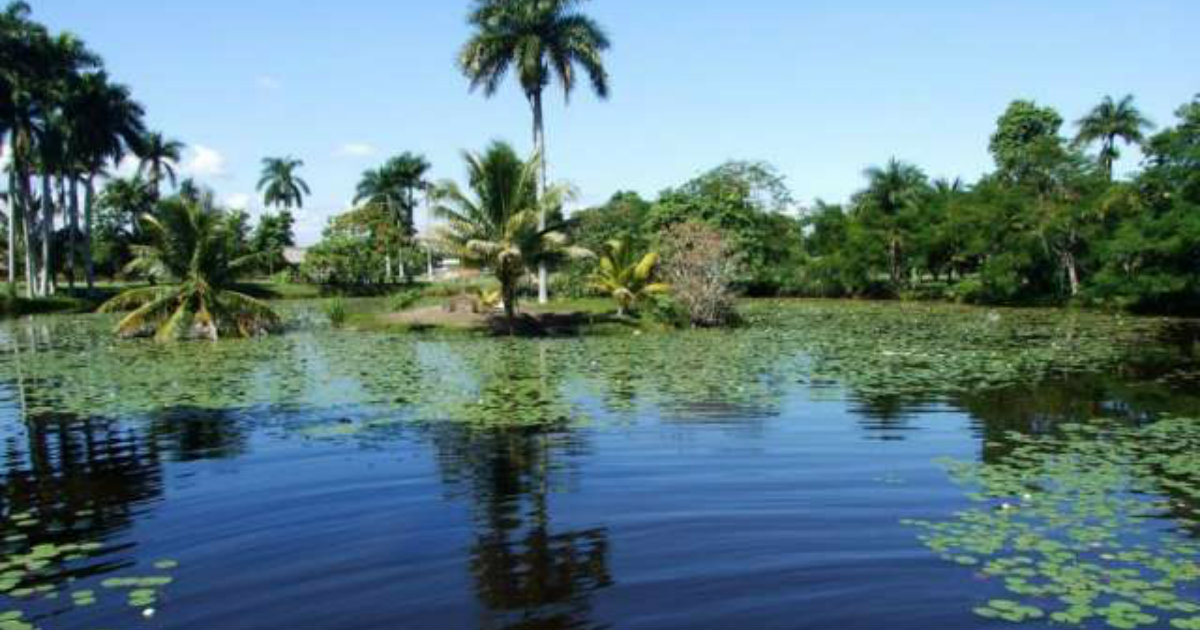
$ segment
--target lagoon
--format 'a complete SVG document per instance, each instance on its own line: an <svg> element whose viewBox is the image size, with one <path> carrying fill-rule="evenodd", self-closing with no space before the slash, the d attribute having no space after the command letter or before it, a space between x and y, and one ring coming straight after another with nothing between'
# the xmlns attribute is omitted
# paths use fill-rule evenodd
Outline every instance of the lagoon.
<svg viewBox="0 0 1200 630"><path fill-rule="evenodd" d="M0 323L0 394L4 567L0 574L2 628L262 628L271 627L638 628L1001 627L1187 627L1200 617L1200 575L1195 573L1200 496L1200 405L1200 330L1192 322L1061 310L980 309L926 304L754 300L743 305L747 324L733 330L649 332L616 330L576 338L508 339L466 334L364 332L331 328L316 301L286 307L287 332L270 338L167 345L113 339L108 316L39 316Z"/></svg>

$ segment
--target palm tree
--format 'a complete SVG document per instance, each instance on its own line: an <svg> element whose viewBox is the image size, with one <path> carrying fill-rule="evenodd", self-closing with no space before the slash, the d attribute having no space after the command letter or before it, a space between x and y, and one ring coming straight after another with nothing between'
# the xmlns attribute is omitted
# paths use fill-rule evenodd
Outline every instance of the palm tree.
<svg viewBox="0 0 1200 630"><path fill-rule="evenodd" d="M264 158L262 162L263 167L261 176L256 189L264 193L263 201L265 206L278 206L286 210L293 207L302 208L304 195L310 194L310 190L306 182L296 175L296 171L303 166L303 160L288 157L282 158Z"/></svg>
<svg viewBox="0 0 1200 630"><path fill-rule="evenodd" d="M1084 146L1100 140L1101 147L1099 155L1100 163L1107 177L1111 181L1114 161L1121 155L1115 144L1118 138L1128 144L1141 144L1144 139L1143 132L1153 129L1153 124L1133 105L1133 95L1127 95L1116 102L1111 96L1107 96L1085 116L1075 123L1079 129L1074 142L1075 146Z"/></svg>
<svg viewBox="0 0 1200 630"><path fill-rule="evenodd" d="M180 141L166 138L161 132L151 132L145 134L138 143L135 152L140 160L137 171L138 175L146 178L153 191L156 200L160 195L160 185L164 177L169 180L173 187L176 182L176 173L175 169L179 162L184 145Z"/></svg>
<svg viewBox="0 0 1200 630"><path fill-rule="evenodd" d="M144 109L131 98L129 89L123 85L109 82L106 73L101 72L83 74L74 84L65 107L71 125L70 134L71 153L83 177L84 193L84 262L87 286L90 293L94 287L94 264L92 254L92 241L95 193L94 178L102 173L107 163L117 164L128 150L138 146L145 132L142 120ZM80 177L71 177L70 184L72 246L69 263L73 270L75 252L74 241L78 220L77 187Z"/></svg>
<svg viewBox="0 0 1200 630"><path fill-rule="evenodd" d="M436 189L435 198L439 203L434 209L435 215L448 221L438 232L436 238L447 254L461 259L464 263L490 270L501 284L501 294L510 332L517 307L517 288L522 275L532 266L549 257L583 253L567 246L565 235L560 231L540 226L540 216L554 212L572 192L562 185L550 186L540 198L537 193L540 157L522 161L508 143L494 142L482 154L463 152L467 167L470 196L452 182L445 182Z"/></svg>
<svg viewBox="0 0 1200 630"><path fill-rule="evenodd" d="M150 244L134 247L135 258L127 267L127 271L172 279L175 284L145 287L126 291L103 304L100 310L110 312L134 308L117 325L116 332L123 337L152 333L158 342L192 338L218 339L223 336L250 336L264 333L277 327L280 322L278 315L265 303L232 289L237 276L256 262L257 255L234 257L228 222L225 215L201 204L173 197L161 204L156 217L148 214L141 217Z"/></svg>
<svg viewBox="0 0 1200 630"><path fill-rule="evenodd" d="M926 175L916 166L891 158L884 168L873 166L864 170L863 174L868 180L868 187L855 195L856 210L870 223L874 223L887 233L890 278L894 285L899 285L903 278L902 259L903 254L902 229L904 221L901 215L916 208L924 201L929 189Z"/></svg>
<svg viewBox="0 0 1200 630"><path fill-rule="evenodd" d="M595 289L611 295L618 305L617 316L623 316L635 303L651 295L667 292L670 287L666 283L654 282L654 275L659 259L658 253L649 252L639 257L632 250L627 241L614 239L606 243L604 251L600 254L598 266L591 276L591 286Z"/></svg>
<svg viewBox="0 0 1200 630"><path fill-rule="evenodd" d="M514 68L521 87L532 109L534 154L541 156L539 191L547 189L542 96L544 88L557 76L567 100L576 83L576 66L581 67L588 76L594 91L602 99L609 94L608 76L600 54L611 46L606 34L594 20L574 10L581 0L478 0L468 19L476 31L463 47L459 56L460 68L470 81L471 90L482 88L487 97L494 95L510 68ZM547 272L544 264L538 268L538 298L541 303L547 302ZM546 216L539 215L539 228L546 228Z"/></svg>

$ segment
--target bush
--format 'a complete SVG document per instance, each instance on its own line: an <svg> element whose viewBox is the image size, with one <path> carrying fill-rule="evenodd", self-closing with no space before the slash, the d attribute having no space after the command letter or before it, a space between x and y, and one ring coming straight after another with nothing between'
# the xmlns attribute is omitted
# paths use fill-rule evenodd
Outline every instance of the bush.
<svg viewBox="0 0 1200 630"><path fill-rule="evenodd" d="M721 326L732 322L736 317L734 306L735 298L731 287L737 273L738 265L731 247L719 230L697 222L688 222L671 226L662 237L663 268L667 281L672 287L674 297L687 313L691 323L697 326Z"/></svg>

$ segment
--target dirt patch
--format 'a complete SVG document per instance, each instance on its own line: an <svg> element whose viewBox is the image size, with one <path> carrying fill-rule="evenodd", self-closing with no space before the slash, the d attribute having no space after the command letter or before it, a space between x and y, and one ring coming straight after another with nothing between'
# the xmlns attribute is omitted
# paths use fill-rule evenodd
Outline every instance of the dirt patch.
<svg viewBox="0 0 1200 630"><path fill-rule="evenodd" d="M377 315L377 321L388 326L399 326L414 329L475 329L489 332L499 336L511 334L521 336L571 336L580 334L583 328L593 324L612 323L635 326L635 322L626 318L618 318L611 315L581 312L519 312L511 324L500 311L474 313L467 310L450 311L441 306L429 306L399 312Z"/></svg>
<svg viewBox="0 0 1200 630"><path fill-rule="evenodd" d="M489 314L471 312L467 310L458 310L450 311L441 306L428 306L378 316L381 322L391 325L399 325L419 328L432 327L472 328L477 327L482 328L488 326Z"/></svg>

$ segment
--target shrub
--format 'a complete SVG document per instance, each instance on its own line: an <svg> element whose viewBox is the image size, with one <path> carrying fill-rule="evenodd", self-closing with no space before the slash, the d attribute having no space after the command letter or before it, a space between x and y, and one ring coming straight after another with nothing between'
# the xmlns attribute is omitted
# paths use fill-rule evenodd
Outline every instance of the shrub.
<svg viewBox="0 0 1200 630"><path fill-rule="evenodd" d="M672 287L674 297L687 313L691 323L697 326L718 326L730 323L735 319L735 297L731 287L737 272L737 261L731 247L721 232L707 225L695 221L672 225L662 237L663 269L667 280Z"/></svg>

